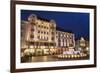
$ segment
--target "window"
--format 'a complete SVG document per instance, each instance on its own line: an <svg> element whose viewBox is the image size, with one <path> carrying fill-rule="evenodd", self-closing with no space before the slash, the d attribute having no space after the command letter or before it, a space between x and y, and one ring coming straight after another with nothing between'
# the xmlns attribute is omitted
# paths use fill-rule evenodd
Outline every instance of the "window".
<svg viewBox="0 0 100 73"><path fill-rule="evenodd" d="M30 38L33 39L34 37L34 35L31 35Z"/></svg>
<svg viewBox="0 0 100 73"><path fill-rule="evenodd" d="M54 37L52 37L51 40L54 41Z"/></svg>
<svg viewBox="0 0 100 73"><path fill-rule="evenodd" d="M47 28L48 30L48 27Z"/></svg>
<svg viewBox="0 0 100 73"><path fill-rule="evenodd" d="M55 37L58 38L58 36Z"/></svg>
<svg viewBox="0 0 100 73"><path fill-rule="evenodd" d="M45 28L44 24L43 26L43 30Z"/></svg>
<svg viewBox="0 0 100 73"><path fill-rule="evenodd" d="M64 39L62 39L62 42L64 42Z"/></svg>
<svg viewBox="0 0 100 73"><path fill-rule="evenodd" d="M42 35L41 38L42 39L43 39Z"/></svg>
<svg viewBox="0 0 100 73"><path fill-rule="evenodd" d="M56 34L58 34L57 31Z"/></svg>
<svg viewBox="0 0 100 73"><path fill-rule="evenodd" d="M68 35L65 36L68 37Z"/></svg>
<svg viewBox="0 0 100 73"><path fill-rule="evenodd" d="M31 21L30 23L32 26L32 28L34 24L35 26L35 21Z"/></svg>
<svg viewBox="0 0 100 73"><path fill-rule="evenodd" d="M43 31L40 32L43 33Z"/></svg>
<svg viewBox="0 0 100 73"><path fill-rule="evenodd" d="M45 34L46 34L45 30L44 33Z"/></svg>
<svg viewBox="0 0 100 73"><path fill-rule="evenodd" d="M64 34L64 37L66 37L66 34Z"/></svg>
<svg viewBox="0 0 100 73"><path fill-rule="evenodd" d="M52 35L54 35L54 32L52 32Z"/></svg>
<svg viewBox="0 0 100 73"><path fill-rule="evenodd" d="M37 32L40 33L40 31Z"/></svg>
<svg viewBox="0 0 100 73"><path fill-rule="evenodd" d="M40 36L38 36L38 39L40 39Z"/></svg>
<svg viewBox="0 0 100 73"><path fill-rule="evenodd" d="M40 27L40 26L41 25L37 26Z"/></svg>
<svg viewBox="0 0 100 73"><path fill-rule="evenodd" d="M47 33L48 35L48 32Z"/></svg>
<svg viewBox="0 0 100 73"><path fill-rule="evenodd" d="M43 28L43 25L40 27Z"/></svg>
<svg viewBox="0 0 100 73"><path fill-rule="evenodd" d="M55 29L54 25L53 27L52 25L51 29Z"/></svg>
<svg viewBox="0 0 100 73"><path fill-rule="evenodd" d="M46 39L44 36L44 41Z"/></svg>
<svg viewBox="0 0 100 73"><path fill-rule="evenodd" d="M61 37L63 37L63 34L61 34Z"/></svg>
<svg viewBox="0 0 100 73"><path fill-rule="evenodd" d="M48 41L48 36L47 39Z"/></svg>
<svg viewBox="0 0 100 73"><path fill-rule="evenodd" d="M35 23L38 24L38 22ZM34 23L34 25L35 25L35 24Z"/></svg>

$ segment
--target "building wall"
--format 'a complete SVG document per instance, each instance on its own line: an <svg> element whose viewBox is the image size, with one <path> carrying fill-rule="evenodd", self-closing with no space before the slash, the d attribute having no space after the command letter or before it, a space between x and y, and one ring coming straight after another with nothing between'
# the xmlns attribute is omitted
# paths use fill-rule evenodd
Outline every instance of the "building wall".
<svg viewBox="0 0 100 73"><path fill-rule="evenodd" d="M75 38L74 34L66 32L60 31L57 30L56 33L56 47L58 48L62 48L75 47Z"/></svg>
<svg viewBox="0 0 100 73"><path fill-rule="evenodd" d="M21 21L21 29L20 27L21 31L21 47L23 50L27 48L28 48L27 44L27 40L28 42L29 40L30 35L29 37L30 33L31 24L30 26L29 22L25 21Z"/></svg>

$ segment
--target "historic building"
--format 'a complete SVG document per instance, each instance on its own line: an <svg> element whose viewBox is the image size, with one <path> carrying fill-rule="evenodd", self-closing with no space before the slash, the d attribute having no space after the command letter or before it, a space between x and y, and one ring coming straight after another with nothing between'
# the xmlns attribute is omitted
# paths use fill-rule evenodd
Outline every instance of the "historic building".
<svg viewBox="0 0 100 73"><path fill-rule="evenodd" d="M28 20L26 21L21 21L21 49L23 53L23 50L28 49L34 49L32 50L35 54L36 55L41 55L48 54L52 54L56 53L57 54L59 53L58 50L59 52L58 48L64 48L73 47L75 46L74 35L72 32L63 31L57 28L56 26L56 22L54 20L50 20L44 19L35 15L36 14L31 14L28 18Z"/></svg>
<svg viewBox="0 0 100 73"><path fill-rule="evenodd" d="M75 45L76 50L78 50L85 53L89 53L89 40L85 39L82 37L80 39L76 40L76 47Z"/></svg>
<svg viewBox="0 0 100 73"><path fill-rule="evenodd" d="M65 30L60 27L57 27L56 30L56 46L61 52L62 50L61 54L63 51L67 51L71 48L74 48L75 46L75 39L74 41L75 37L74 34L70 31Z"/></svg>
<svg viewBox="0 0 100 73"><path fill-rule="evenodd" d="M22 39L23 40L25 41L22 41L22 47L23 49L23 44L24 44L28 45L25 47L29 48L33 48L37 54L39 53L40 54L45 53L49 53L49 51L50 49L48 48L54 48L56 44L55 42L56 28L56 24L54 20L47 21L49 20L43 19L41 18L36 16L36 15L33 14L28 17L28 21L26 22L24 21L23 20L21 25L22 25L21 31L25 31L23 32L22 33L23 36ZM24 24L22 23L24 22Z"/></svg>

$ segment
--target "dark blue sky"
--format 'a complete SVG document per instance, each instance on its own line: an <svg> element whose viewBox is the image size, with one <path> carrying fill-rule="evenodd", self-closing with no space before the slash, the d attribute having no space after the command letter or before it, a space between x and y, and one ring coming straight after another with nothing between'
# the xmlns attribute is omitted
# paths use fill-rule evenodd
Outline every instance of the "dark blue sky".
<svg viewBox="0 0 100 73"><path fill-rule="evenodd" d="M48 11L41 11L27 10L21 10L21 20L27 20L28 16L31 14L35 14L40 17L46 19L50 20L53 19L56 21L57 26L59 26L66 30L71 30L75 35L76 39L80 38L81 37L85 37L83 38L89 39L89 13L83 13L69 12L62 12Z"/></svg>

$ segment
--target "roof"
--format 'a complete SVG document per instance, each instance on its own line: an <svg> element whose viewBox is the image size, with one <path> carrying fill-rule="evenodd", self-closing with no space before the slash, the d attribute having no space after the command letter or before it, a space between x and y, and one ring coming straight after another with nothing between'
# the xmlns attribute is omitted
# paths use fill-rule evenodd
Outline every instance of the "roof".
<svg viewBox="0 0 100 73"><path fill-rule="evenodd" d="M45 21L50 22L50 20L37 16L38 19Z"/></svg>
<svg viewBox="0 0 100 73"><path fill-rule="evenodd" d="M56 30L65 32L74 33L70 30L67 30L62 28L62 27L57 26L56 29Z"/></svg>
<svg viewBox="0 0 100 73"><path fill-rule="evenodd" d="M32 17L30 18L34 17L41 20L49 22L50 20L43 18L35 14L31 14L27 17L29 18Z"/></svg>

